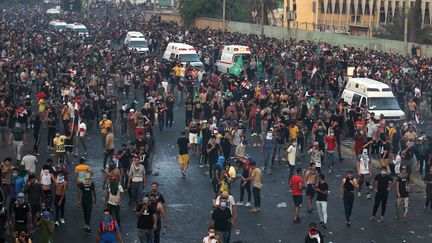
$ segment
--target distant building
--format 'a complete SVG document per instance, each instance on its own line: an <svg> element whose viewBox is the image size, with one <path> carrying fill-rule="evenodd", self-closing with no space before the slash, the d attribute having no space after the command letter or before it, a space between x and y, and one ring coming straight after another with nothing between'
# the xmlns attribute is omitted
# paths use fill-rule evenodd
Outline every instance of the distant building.
<svg viewBox="0 0 432 243"><path fill-rule="evenodd" d="M335 32L347 32L348 30L357 31L370 31L374 28L378 27L382 24L392 22L396 16L403 14L406 0L280 0L284 2L284 14L282 22L284 27L288 27L288 22L290 22L290 28L296 28ZM421 0L421 10L419 14L422 16L422 26L428 25L432 25L432 0ZM416 0L410 0L412 8Z"/></svg>

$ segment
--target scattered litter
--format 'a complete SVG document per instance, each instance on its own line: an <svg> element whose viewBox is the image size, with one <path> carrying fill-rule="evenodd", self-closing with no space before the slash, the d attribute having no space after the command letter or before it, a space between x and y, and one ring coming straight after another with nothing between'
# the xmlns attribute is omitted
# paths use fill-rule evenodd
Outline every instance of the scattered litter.
<svg viewBox="0 0 432 243"><path fill-rule="evenodd" d="M282 184L286 183L284 182L286 181L281 181Z"/></svg>
<svg viewBox="0 0 432 243"><path fill-rule="evenodd" d="M152 176L158 176L159 174L159 172L157 171L153 171L152 174Z"/></svg>
<svg viewBox="0 0 432 243"><path fill-rule="evenodd" d="M361 230L365 230L362 226Z"/></svg>
<svg viewBox="0 0 432 243"><path fill-rule="evenodd" d="M419 239L423 239L425 237L418 235L417 238Z"/></svg>
<svg viewBox="0 0 432 243"><path fill-rule="evenodd" d="M334 233L332 232L327 232L331 235Z"/></svg>
<svg viewBox="0 0 432 243"><path fill-rule="evenodd" d="M415 231L409 231L410 234L415 234Z"/></svg>
<svg viewBox="0 0 432 243"><path fill-rule="evenodd" d="M337 177L338 178L342 176L340 175L335 175L335 177Z"/></svg>
<svg viewBox="0 0 432 243"><path fill-rule="evenodd" d="M278 197L279 195L278 194L274 194L274 197Z"/></svg>
<svg viewBox="0 0 432 243"><path fill-rule="evenodd" d="M287 203L286 202L282 202L277 204L277 208L283 208L287 207Z"/></svg>
<svg viewBox="0 0 432 243"><path fill-rule="evenodd" d="M179 212L184 212L184 211L177 208L175 210Z"/></svg>

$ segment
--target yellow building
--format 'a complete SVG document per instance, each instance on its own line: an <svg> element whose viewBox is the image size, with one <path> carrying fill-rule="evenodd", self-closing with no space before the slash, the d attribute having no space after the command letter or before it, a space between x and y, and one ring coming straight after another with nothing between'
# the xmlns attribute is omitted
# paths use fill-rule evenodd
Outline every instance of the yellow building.
<svg viewBox="0 0 432 243"><path fill-rule="evenodd" d="M313 30L343 32L359 30L363 29L370 34L371 30L383 24L391 22L397 16L403 14L406 1L411 1L411 8L414 4L416 0L322 0L284 0L284 6L283 26L288 27L288 21L290 28L297 28ZM432 0L421 0L421 9L420 13L422 17L422 26L432 24Z"/></svg>

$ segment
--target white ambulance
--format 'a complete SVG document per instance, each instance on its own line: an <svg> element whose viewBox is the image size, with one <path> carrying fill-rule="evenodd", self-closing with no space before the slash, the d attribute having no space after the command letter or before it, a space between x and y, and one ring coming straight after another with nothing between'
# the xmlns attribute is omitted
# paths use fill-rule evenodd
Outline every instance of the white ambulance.
<svg viewBox="0 0 432 243"><path fill-rule="evenodd" d="M194 47L193 46L181 43L169 43L167 46L165 51L163 55L163 58L167 60L178 60L184 65L188 64L194 67L203 67L204 65L201 61Z"/></svg>
<svg viewBox="0 0 432 243"><path fill-rule="evenodd" d="M342 94L342 99L350 105L354 103L363 107L367 107L367 111L371 114L374 113L375 119L379 120L382 113L386 120L397 121L401 121L405 120L405 113L401 110L400 106L393 93L390 87L386 84L372 79L366 78L350 78L347 83Z"/></svg>
<svg viewBox="0 0 432 243"><path fill-rule="evenodd" d="M140 32L136 31L129 31L126 36L124 43L128 48L130 50L134 50L141 53L142 52L148 52L149 50L148 44L146 39L144 35Z"/></svg>
<svg viewBox="0 0 432 243"><path fill-rule="evenodd" d="M229 69L234 65L240 56L242 56L243 60L250 59L251 59L252 55L249 47L247 46L233 45L227 45L229 46L224 46L223 50L220 56L220 59L216 61L216 70L223 73L229 73Z"/></svg>
<svg viewBox="0 0 432 243"><path fill-rule="evenodd" d="M67 23L63 21L57 20L52 20L54 21L50 21L49 24L50 28L60 32L66 29L67 27Z"/></svg>
<svg viewBox="0 0 432 243"><path fill-rule="evenodd" d="M77 33L81 36L89 37L89 33L87 27L85 25L77 23L70 23L72 24L67 24L67 29L71 30L73 32Z"/></svg>

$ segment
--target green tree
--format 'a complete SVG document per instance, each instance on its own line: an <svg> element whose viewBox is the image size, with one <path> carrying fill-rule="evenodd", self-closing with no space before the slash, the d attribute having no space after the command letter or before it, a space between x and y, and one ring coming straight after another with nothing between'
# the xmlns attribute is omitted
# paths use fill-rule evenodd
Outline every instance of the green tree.
<svg viewBox="0 0 432 243"><path fill-rule="evenodd" d="M179 3L179 10L183 20L183 23L187 25L192 25L196 17L204 17L220 19L222 18L222 0L181 0ZM229 20L235 21L250 22L251 18L251 13L249 5L245 4L245 0L226 0L226 19Z"/></svg>
<svg viewBox="0 0 432 243"><path fill-rule="evenodd" d="M257 12L257 19L261 19L261 10L263 7L264 11L264 24L267 25L271 24L271 20L275 19L273 11L274 10L278 8L279 1L277 0L249 0L252 10ZM269 15L273 16L271 17L273 18L269 20Z"/></svg>
<svg viewBox="0 0 432 243"><path fill-rule="evenodd" d="M408 42L418 42L424 44L432 44L432 26L427 26L421 29L421 16L419 13L421 12L420 7L421 0L416 0L414 4L411 6L408 18ZM392 22L384 25L374 30L374 36L379 38L397 40L403 41L404 37L404 24L405 14L396 15Z"/></svg>

